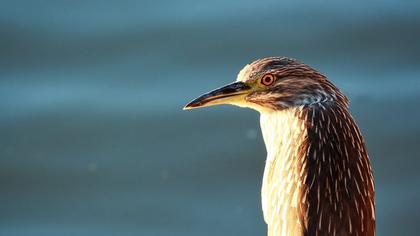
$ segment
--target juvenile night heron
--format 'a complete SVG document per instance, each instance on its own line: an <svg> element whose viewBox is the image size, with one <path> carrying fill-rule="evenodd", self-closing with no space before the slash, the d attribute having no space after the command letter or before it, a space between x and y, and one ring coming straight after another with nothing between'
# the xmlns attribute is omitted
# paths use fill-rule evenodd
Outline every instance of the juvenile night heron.
<svg viewBox="0 0 420 236"><path fill-rule="evenodd" d="M262 188L262 206L269 236L292 235L375 235L375 220L374 187L372 171L364 142L359 129L348 111L348 98L323 75L305 64L283 57L271 57L256 61L244 67L238 75L237 81L203 95L186 105L184 109L189 109L222 104L230 104L255 109L261 113L260 123L267 151L267 155Z"/></svg>

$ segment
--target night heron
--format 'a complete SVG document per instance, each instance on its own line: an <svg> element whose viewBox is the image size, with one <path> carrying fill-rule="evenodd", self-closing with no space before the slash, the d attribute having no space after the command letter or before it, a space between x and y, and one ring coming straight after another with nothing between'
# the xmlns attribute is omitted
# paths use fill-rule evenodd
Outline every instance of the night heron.
<svg viewBox="0 0 420 236"><path fill-rule="evenodd" d="M261 113L260 123L267 151L267 156L261 193L264 219L268 226L268 236L293 235L375 235L375 212L373 175L365 145L360 131L348 110L348 98L323 75L310 67L295 60L284 57L272 57L258 60L244 67L238 75L237 81L203 95L186 105L184 109L189 109L222 104L230 104L255 109Z"/></svg>

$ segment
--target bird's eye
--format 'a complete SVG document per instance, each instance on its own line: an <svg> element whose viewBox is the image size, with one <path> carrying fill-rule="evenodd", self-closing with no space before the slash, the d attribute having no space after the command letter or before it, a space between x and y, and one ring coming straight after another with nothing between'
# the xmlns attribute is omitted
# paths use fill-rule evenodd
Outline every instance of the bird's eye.
<svg viewBox="0 0 420 236"><path fill-rule="evenodd" d="M275 76L272 74L266 74L262 77L261 82L262 84L266 86L267 86L271 85L274 81L275 80Z"/></svg>

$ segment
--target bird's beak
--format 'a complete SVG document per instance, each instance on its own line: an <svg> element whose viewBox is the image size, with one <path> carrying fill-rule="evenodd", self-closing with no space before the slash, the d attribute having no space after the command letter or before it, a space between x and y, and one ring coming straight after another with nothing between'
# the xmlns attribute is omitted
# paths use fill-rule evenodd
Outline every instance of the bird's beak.
<svg viewBox="0 0 420 236"><path fill-rule="evenodd" d="M225 104L235 104L237 105L243 102L243 98L251 91L251 87L246 84L242 82L235 82L207 93L195 99L186 105L183 109L186 110L216 105Z"/></svg>

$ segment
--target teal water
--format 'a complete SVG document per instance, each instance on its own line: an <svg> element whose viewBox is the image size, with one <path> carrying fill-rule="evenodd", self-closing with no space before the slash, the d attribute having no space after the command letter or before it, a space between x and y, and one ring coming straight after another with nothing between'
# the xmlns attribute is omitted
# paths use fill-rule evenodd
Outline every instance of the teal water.
<svg viewBox="0 0 420 236"><path fill-rule="evenodd" d="M197 95L234 80L242 66L258 58L275 55L294 57L322 71L350 97L352 112L365 136L376 177L378 235L414 235L420 229L417 222L420 217L420 186L418 138L420 134L420 45L420 4L408 1L339 2L243 1L230 2L218 1L201 2L187 0L174 2L142 1L4 1L0 10L0 193L0 235L264 235L265 229L260 204L260 188L265 157L265 149L259 129L258 114L254 111L225 106L193 111L181 111L183 105Z"/></svg>

